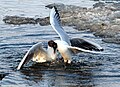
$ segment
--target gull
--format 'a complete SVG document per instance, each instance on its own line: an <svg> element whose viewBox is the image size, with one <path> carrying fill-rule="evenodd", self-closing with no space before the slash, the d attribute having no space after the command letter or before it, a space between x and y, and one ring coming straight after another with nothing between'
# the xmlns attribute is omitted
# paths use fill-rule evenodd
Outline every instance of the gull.
<svg viewBox="0 0 120 87"><path fill-rule="evenodd" d="M17 68L17 70L19 70L23 67L21 66L24 66L24 64L28 63L31 59L36 62L42 63L43 62L52 61L56 60L57 54L57 45L53 40L49 40L51 41L48 41L48 46L47 50L43 48L41 43L40 42L32 46L27 52L19 64Z"/></svg>
<svg viewBox="0 0 120 87"><path fill-rule="evenodd" d="M71 63L72 59L72 55L73 53L77 53L83 51L81 52L96 53L100 53L100 51L103 51L103 48L99 45L93 42L85 40L81 38L70 38L64 30L61 25L61 22L59 14L57 9L55 6L51 9L50 16L50 23L52 27L59 36L60 38L60 40L56 40L53 42L57 43L58 48L57 46L57 48L64 60L64 62L69 63Z"/></svg>

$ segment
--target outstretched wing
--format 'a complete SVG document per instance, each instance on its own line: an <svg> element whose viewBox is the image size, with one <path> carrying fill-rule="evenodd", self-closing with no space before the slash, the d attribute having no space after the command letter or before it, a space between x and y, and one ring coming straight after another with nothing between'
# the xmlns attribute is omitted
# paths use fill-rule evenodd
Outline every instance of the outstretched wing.
<svg viewBox="0 0 120 87"><path fill-rule="evenodd" d="M40 50L43 54L44 52L44 56L46 54L47 55L46 51L42 48L42 44L40 43L36 43L38 44L33 45L28 51L23 58L19 64L17 68L17 70L21 69L22 66L30 61L34 56L34 55L38 55L36 54L40 53Z"/></svg>
<svg viewBox="0 0 120 87"><path fill-rule="evenodd" d="M103 54L100 52L87 50L77 47L68 46L68 47L71 51L75 53L82 52L90 53L95 54Z"/></svg>
<svg viewBox="0 0 120 87"><path fill-rule="evenodd" d="M61 22L59 14L57 8L55 6L51 9L50 16L50 23L52 27L56 32L59 36L61 40L66 41L70 46L70 42L69 37L65 31L63 29L61 25Z"/></svg>
<svg viewBox="0 0 120 87"><path fill-rule="evenodd" d="M82 39L78 38L74 38L70 40L71 44L71 46L76 47L78 47L86 50L95 51L103 51L103 48L99 45L93 42Z"/></svg>

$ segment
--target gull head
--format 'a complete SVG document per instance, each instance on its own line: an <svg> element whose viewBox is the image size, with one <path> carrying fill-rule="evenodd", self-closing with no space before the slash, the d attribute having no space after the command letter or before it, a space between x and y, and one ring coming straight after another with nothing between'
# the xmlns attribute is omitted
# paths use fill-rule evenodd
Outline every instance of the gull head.
<svg viewBox="0 0 120 87"><path fill-rule="evenodd" d="M49 57L53 59L51 60L55 60L57 56L57 46L58 48L57 44L57 42L56 44L53 40L49 40L51 41L48 41L48 51L47 49Z"/></svg>
<svg viewBox="0 0 120 87"><path fill-rule="evenodd" d="M48 49L47 49L49 57L53 59L51 60L55 60L57 57L57 42L56 44L53 40L49 40L51 41L48 41Z"/></svg>
<svg viewBox="0 0 120 87"><path fill-rule="evenodd" d="M56 53L57 47L57 42L56 44L53 40L49 40L51 41L48 41L48 46L53 48L54 49L54 53Z"/></svg>

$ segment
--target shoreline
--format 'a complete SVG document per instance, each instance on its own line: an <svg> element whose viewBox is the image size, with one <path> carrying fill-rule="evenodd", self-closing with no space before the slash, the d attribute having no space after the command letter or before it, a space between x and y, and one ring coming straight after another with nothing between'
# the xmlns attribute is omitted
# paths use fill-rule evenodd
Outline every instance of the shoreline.
<svg viewBox="0 0 120 87"><path fill-rule="evenodd" d="M57 4L50 4L46 6L46 7L50 8L54 6L56 6L58 9L61 17L61 21L63 26L73 26L74 29L81 30L91 30L89 31L94 32L94 35L97 36L101 37L104 42L120 44L120 27L120 5L116 3L109 4L105 4L105 3L100 2L93 5L93 8L88 8L82 7L71 5ZM42 26L46 26L50 24L49 21L49 17L41 18L35 18L37 19L27 17L11 16L7 16L5 17L4 17L3 21L7 24L19 25L24 24L40 24Z"/></svg>

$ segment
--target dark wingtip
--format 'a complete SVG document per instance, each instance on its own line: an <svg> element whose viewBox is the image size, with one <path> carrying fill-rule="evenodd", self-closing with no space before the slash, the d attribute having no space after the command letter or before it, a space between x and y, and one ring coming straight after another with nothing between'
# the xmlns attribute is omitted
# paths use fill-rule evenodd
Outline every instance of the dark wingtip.
<svg viewBox="0 0 120 87"><path fill-rule="evenodd" d="M57 9L56 6L53 6L53 8Z"/></svg>
<svg viewBox="0 0 120 87"><path fill-rule="evenodd" d="M96 51L104 51L103 47L102 49L93 49Z"/></svg>
<svg viewBox="0 0 120 87"><path fill-rule="evenodd" d="M56 13L59 14L58 11L57 7L55 6L52 7L54 8Z"/></svg>
<svg viewBox="0 0 120 87"><path fill-rule="evenodd" d="M53 6L53 7L55 10L55 17L58 21L61 26L61 24L60 16L58 10L56 6Z"/></svg>
<svg viewBox="0 0 120 87"><path fill-rule="evenodd" d="M104 49L100 49L100 51L104 51Z"/></svg>

